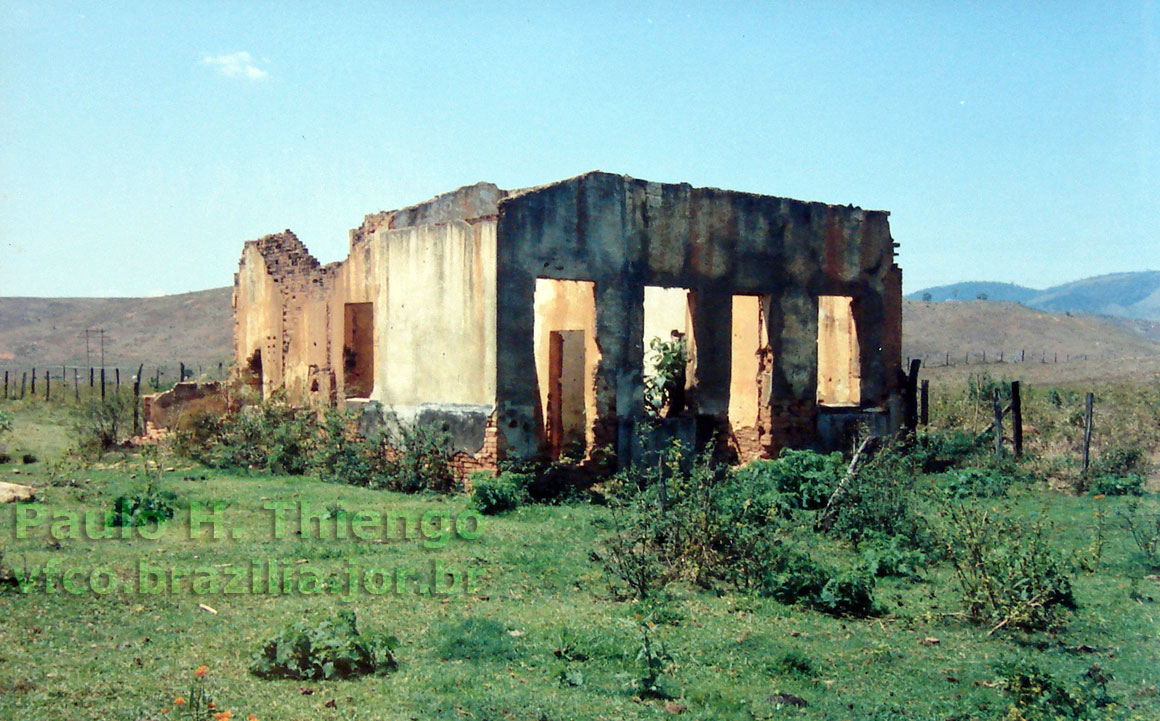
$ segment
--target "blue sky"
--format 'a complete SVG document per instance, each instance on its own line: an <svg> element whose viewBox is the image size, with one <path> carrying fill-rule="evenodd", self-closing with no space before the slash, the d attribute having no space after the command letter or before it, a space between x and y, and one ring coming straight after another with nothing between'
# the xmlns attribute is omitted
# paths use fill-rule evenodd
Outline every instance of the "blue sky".
<svg viewBox="0 0 1160 721"><path fill-rule="evenodd" d="M889 210L907 290L963 280L998 280L1041 287L1099 273L1160 268L1160 0L1086 3L430 3L308 2L52 3L6 0L0 8L0 270L0 295L82 296L174 293L230 285L243 241L290 227L324 263L346 257L347 231L372 212L403 206L482 179L510 188L535 185L597 169L640 177Z"/></svg>

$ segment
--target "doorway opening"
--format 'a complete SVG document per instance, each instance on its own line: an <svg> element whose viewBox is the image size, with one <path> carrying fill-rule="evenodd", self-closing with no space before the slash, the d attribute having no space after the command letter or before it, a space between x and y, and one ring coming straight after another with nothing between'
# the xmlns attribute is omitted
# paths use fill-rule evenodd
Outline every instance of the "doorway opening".
<svg viewBox="0 0 1160 721"><path fill-rule="evenodd" d="M536 282L534 301L534 329L535 373L540 396L541 443L554 459L583 460L594 442L596 415L596 374L600 353L596 341L595 289L594 282L539 278Z"/></svg>
<svg viewBox="0 0 1160 721"><path fill-rule="evenodd" d="M857 330L854 318L853 298L846 296L820 296L818 302L817 379L817 404L825 406L857 406L861 404L860 387L860 362Z"/></svg>
<svg viewBox="0 0 1160 721"><path fill-rule="evenodd" d="M644 315L643 332L644 358L643 375L646 413L651 416L667 418L681 415L687 407L687 388L695 356L695 348L689 304L690 291L686 288L653 286L644 286Z"/></svg>
<svg viewBox="0 0 1160 721"><path fill-rule="evenodd" d="M374 344L373 303L345 303L345 310L343 361L344 383L344 393L347 398L369 398L373 390L374 378Z"/></svg>
<svg viewBox="0 0 1160 721"><path fill-rule="evenodd" d="M769 346L764 296L752 295L734 295L732 299L732 341L729 410L729 420L733 428L755 428L758 423L760 405L766 401L770 383L769 375L772 367L772 351Z"/></svg>

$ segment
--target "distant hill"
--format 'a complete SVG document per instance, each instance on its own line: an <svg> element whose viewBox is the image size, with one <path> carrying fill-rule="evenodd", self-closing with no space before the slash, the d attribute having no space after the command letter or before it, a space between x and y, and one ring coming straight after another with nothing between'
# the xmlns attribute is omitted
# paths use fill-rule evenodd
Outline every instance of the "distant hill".
<svg viewBox="0 0 1160 721"><path fill-rule="evenodd" d="M172 374L179 363L216 370L217 362L228 363L232 357L231 287L191 293L149 298L0 298L0 368L25 369L35 366L85 365L85 328L105 328L106 365L129 368L143 362L149 367L163 366ZM1001 352L1009 362L1025 352L1028 360L1086 356L1090 359L1160 357L1160 322L1082 314L1052 313L1011 302L970 300L965 302L904 301L904 358L924 358L928 365L941 364L948 352L956 362L968 353L975 364L985 351L988 361L996 360ZM90 335L91 363L99 364L99 337Z"/></svg>
<svg viewBox="0 0 1160 721"><path fill-rule="evenodd" d="M86 364L85 329L104 328L105 360L107 366L135 367L139 362L150 366L163 365L174 370L181 361L192 367L209 367L232 359L232 287L227 287L185 294L142 298L62 298L0 297L0 367L17 368ZM91 333L88 358L93 365L100 364L100 341L98 333Z"/></svg>
<svg viewBox="0 0 1160 721"><path fill-rule="evenodd" d="M1031 302L1033 306L1049 310L1094 313L1118 317L1160 320L1160 271L1113 274L1093 277L1053 287L1041 292Z"/></svg>
<svg viewBox="0 0 1160 721"><path fill-rule="evenodd" d="M995 301L974 301L957 303L908 301L903 306L903 329L904 357L924 358L927 363L943 363L948 352L954 362L960 361L969 353L972 362L979 362L985 352L989 361L1003 359L1009 361L1021 358L1052 361L1084 356L1090 359L1154 356L1160 354L1160 323L1150 321L1118 319L1088 314L1066 314L1043 311L1013 302Z"/></svg>
<svg viewBox="0 0 1160 721"><path fill-rule="evenodd" d="M957 300L962 301L985 300L1008 301L1026 303L1042 291L1010 283L988 282L963 282L954 284L933 287L908 295L908 299L938 302Z"/></svg>
<svg viewBox="0 0 1160 721"><path fill-rule="evenodd" d="M1160 321L1160 271L1143 271L1096 276L1040 290L1008 283L967 282L929 288L909 294L907 299L939 302L951 300L969 300L1012 301L1036 308L1058 312L1089 313L1124 318Z"/></svg>

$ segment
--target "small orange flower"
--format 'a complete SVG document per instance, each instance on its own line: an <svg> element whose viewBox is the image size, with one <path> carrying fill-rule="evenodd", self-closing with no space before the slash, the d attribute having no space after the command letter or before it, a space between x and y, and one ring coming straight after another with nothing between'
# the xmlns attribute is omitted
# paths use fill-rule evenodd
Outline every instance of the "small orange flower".
<svg viewBox="0 0 1160 721"><path fill-rule="evenodd" d="M195 675L199 677L203 677L207 674L208 670L207 666L205 664L201 664L195 671Z"/></svg>
<svg viewBox="0 0 1160 721"><path fill-rule="evenodd" d="M232 717L232 712L229 710L213 714L216 721L229 721Z"/></svg>
<svg viewBox="0 0 1160 721"><path fill-rule="evenodd" d="M255 714L248 714L247 721L258 721L258 719Z"/></svg>
<svg viewBox="0 0 1160 721"><path fill-rule="evenodd" d="M185 699L179 696L174 699L174 704L178 706L185 704Z"/></svg>

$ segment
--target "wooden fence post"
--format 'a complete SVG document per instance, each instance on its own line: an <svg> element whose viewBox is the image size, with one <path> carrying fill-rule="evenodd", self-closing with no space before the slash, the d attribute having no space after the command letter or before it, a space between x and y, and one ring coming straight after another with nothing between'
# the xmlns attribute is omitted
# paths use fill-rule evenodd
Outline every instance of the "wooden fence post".
<svg viewBox="0 0 1160 721"><path fill-rule="evenodd" d="M106 372L103 366L100 371L100 385L102 403L106 398Z"/></svg>
<svg viewBox="0 0 1160 721"><path fill-rule="evenodd" d="M31 370L31 385L30 390L32 395L35 396L36 392L36 383L37 371L34 366Z"/></svg>
<svg viewBox="0 0 1160 721"><path fill-rule="evenodd" d="M918 384L918 377L921 365L921 359L911 359L909 366L909 372L906 379L904 406L904 423L907 430L914 432L917 426L918 416L918 400L917 396Z"/></svg>
<svg viewBox="0 0 1160 721"><path fill-rule="evenodd" d="M118 366L115 370L115 385L118 392L119 392L121 383L120 380L120 370Z"/></svg>
<svg viewBox="0 0 1160 721"><path fill-rule="evenodd" d="M1087 392L1085 399L1085 419L1084 434L1083 457L1083 471L1086 476L1089 469L1090 461L1090 446L1093 422L1094 392Z"/></svg>
<svg viewBox="0 0 1160 721"><path fill-rule="evenodd" d="M134 435L140 435L139 414L140 384L144 364L140 364L136 375L134 379L133 389L134 395L133 422Z"/></svg>
<svg viewBox="0 0 1160 721"><path fill-rule="evenodd" d="M50 371L46 369L45 372L45 381L44 398L47 403L50 399Z"/></svg>
<svg viewBox="0 0 1160 721"><path fill-rule="evenodd" d="M9 376L9 372L5 369L4 376L4 391L3 398L6 399L8 398Z"/></svg>
<svg viewBox="0 0 1160 721"><path fill-rule="evenodd" d="M74 367L74 400L79 403L79 370Z"/></svg>
<svg viewBox="0 0 1160 721"><path fill-rule="evenodd" d="M1003 434L1002 427L1003 411L1001 401L1000 392L997 387L993 392L994 429L995 443L995 450L996 460L1002 460L1002 442Z"/></svg>
<svg viewBox="0 0 1160 721"><path fill-rule="evenodd" d="M921 381L920 394L920 424L925 427L929 425L929 380L925 379Z"/></svg>
<svg viewBox="0 0 1160 721"><path fill-rule="evenodd" d="M27 372L22 372L21 381L21 386L20 399L24 399L26 390Z"/></svg>
<svg viewBox="0 0 1160 721"><path fill-rule="evenodd" d="M1021 385L1020 381L1012 381L1011 386L1012 397L1011 406L1013 430L1013 438L1014 452L1016 459L1022 458L1023 444L1022 413L1021 398Z"/></svg>
<svg viewBox="0 0 1160 721"><path fill-rule="evenodd" d="M89 383L90 389L94 388L94 368L90 366Z"/></svg>

